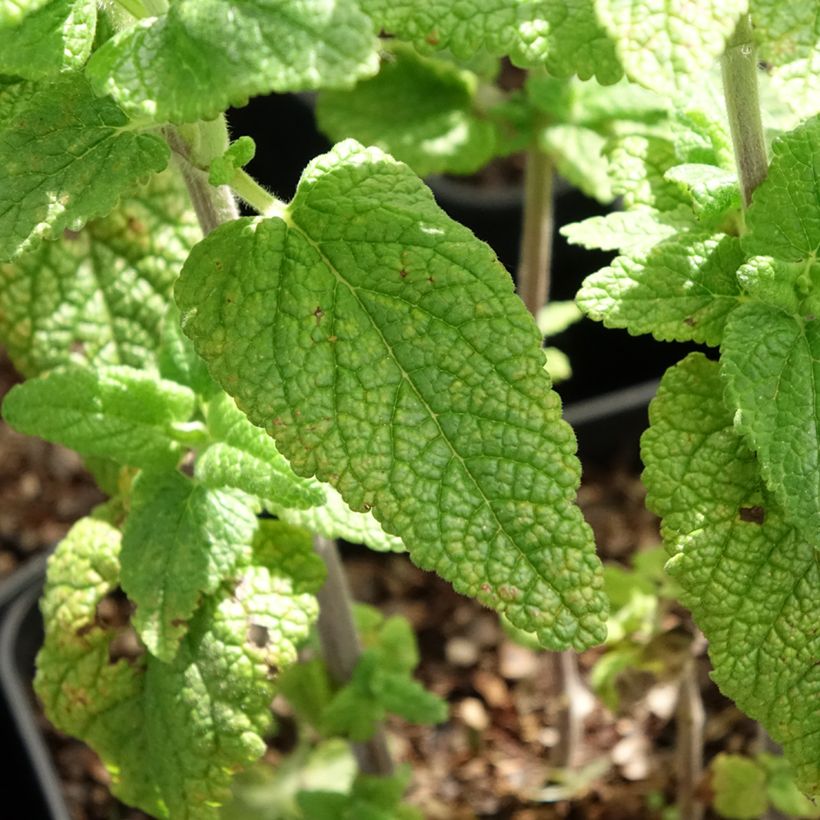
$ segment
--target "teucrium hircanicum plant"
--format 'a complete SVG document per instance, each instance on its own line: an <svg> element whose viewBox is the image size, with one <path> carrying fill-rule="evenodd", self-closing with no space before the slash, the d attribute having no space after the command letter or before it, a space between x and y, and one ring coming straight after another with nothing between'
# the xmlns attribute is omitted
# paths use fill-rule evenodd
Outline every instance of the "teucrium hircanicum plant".
<svg viewBox="0 0 820 820"><path fill-rule="evenodd" d="M783 743L805 790L818 789L817 540L820 533L816 305L820 221L816 19L799 3L751 2L738 2L655 3L624 0L475 0L467 3L365 0L119 0L118 4L44 0L4 4L0 21L0 335L15 364L31 379L10 392L3 413L16 428L73 447L87 459L112 501L75 525L51 560L43 608L47 631L35 685L53 722L91 743L109 767L118 796L160 817L213 817L229 793L231 774L260 755L277 678L307 723L352 740L364 772L391 769L377 725L388 711L422 723L443 719L442 705L411 679L417 651L400 620L381 623L360 655L355 640L336 655L326 619L317 626L325 658L294 667L299 646L315 647L310 625L340 590L325 539L345 537L409 555L553 649L583 649L605 639L607 602L592 536L573 500L581 472L532 316L546 301L548 278L520 284L529 314L491 250L443 212L416 173L473 171L498 154L528 150L526 258L548 271L552 169L603 203L620 195L626 209L564 229L572 242L621 251L614 264L586 280L578 302L588 314L616 327L720 347L721 363L693 356L665 376L644 444L648 490L674 556L670 568L708 639L719 685ZM256 149L246 137L229 144L223 111L255 94L319 89L318 122L338 144L307 166L291 203L276 201L242 169ZM309 792L297 801L306 815L412 817L398 802L407 780L403 771L383 781L358 778L349 795ZM755 86L754 45L773 70L771 94L784 93L795 110L765 123L776 134L768 177ZM530 71L521 90L505 94L492 84L501 56ZM702 91L722 53L726 103ZM126 626L99 617L104 598L125 606ZM238 218L231 188L259 215ZM344 597L339 623L353 623Z"/></svg>

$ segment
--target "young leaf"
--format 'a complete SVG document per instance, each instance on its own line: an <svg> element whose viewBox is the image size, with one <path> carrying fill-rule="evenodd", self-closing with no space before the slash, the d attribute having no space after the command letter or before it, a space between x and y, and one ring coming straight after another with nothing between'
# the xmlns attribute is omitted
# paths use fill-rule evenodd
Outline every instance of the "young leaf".
<svg viewBox="0 0 820 820"><path fill-rule="evenodd" d="M232 182L237 170L241 169L255 157L256 147L253 139L247 136L242 136L230 144L224 154L211 160L209 168L209 181L212 186L228 185Z"/></svg>
<svg viewBox="0 0 820 820"><path fill-rule="evenodd" d="M322 587L326 578L326 569L323 561L314 550L312 532L292 525L280 520L263 519L258 521L257 530L252 543L254 564L268 568L272 573L286 576L291 580L295 593L315 593Z"/></svg>
<svg viewBox="0 0 820 820"><path fill-rule="evenodd" d="M690 197L695 215L702 224L709 226L716 227L728 212L739 210L741 204L736 172L725 171L712 165L686 163L670 168L665 175L666 179L676 183Z"/></svg>
<svg viewBox="0 0 820 820"><path fill-rule="evenodd" d="M74 449L83 455L103 457L135 467L173 467L181 456L184 447L174 439L174 426L189 421L196 399L191 391L175 383L159 379L152 374L125 367L110 366L92 370L79 367L64 367L15 386L7 395L3 404L3 414L7 422L20 432L41 437Z"/></svg>
<svg viewBox="0 0 820 820"><path fill-rule="evenodd" d="M169 170L154 177L148 186L122 200L119 207L105 218L88 223L80 232L67 231L56 241L43 243L36 250L8 263L0 263L0 338L17 368L28 377L65 364L123 364L144 369L153 363L159 343L160 328L169 293L184 260L200 232L182 191L181 180Z"/></svg>
<svg viewBox="0 0 820 820"><path fill-rule="evenodd" d="M656 245L643 257L618 256L611 266L600 270L586 279L576 298L578 305L593 319L604 322L607 327L626 327L632 334L651 333L661 341L695 341L714 346L721 342L727 317L739 305L740 293L736 273L744 258L738 239L729 236L693 233L664 240Z"/></svg>
<svg viewBox="0 0 820 820"><path fill-rule="evenodd" d="M739 755L721 753L712 762L710 767L712 771L711 785L714 792L714 806L721 816L729 818L758 818L765 814L768 804L766 792L766 774L754 761Z"/></svg>
<svg viewBox="0 0 820 820"><path fill-rule="evenodd" d="M517 625L536 632L547 646L585 646L602 639L605 599L590 533L572 499L579 479L573 434L560 418L560 401L549 388L537 327L513 293L512 282L489 249L444 214L408 167L349 140L307 166L294 199L280 217L241 219L220 227L194 248L175 291L185 329L219 381L255 423L266 427L297 473L333 483L354 510L372 510L388 532L400 535L415 561L452 581L457 589L507 613Z"/></svg>
<svg viewBox="0 0 820 820"><path fill-rule="evenodd" d="M353 543L365 545L376 551L385 552L403 552L406 548L399 537L386 533L371 512L353 512L340 495L331 485L323 484L322 488L326 497L326 503L305 509L297 509L282 507L275 504L267 504L268 508L281 519L297 526L302 527L330 539L344 539Z"/></svg>
<svg viewBox="0 0 820 820"><path fill-rule="evenodd" d="M733 32L740 15L747 10L748 0L594 0L598 18L615 42L617 53L628 76L646 87L664 94L675 94L689 89L708 71L723 52L726 38Z"/></svg>
<svg viewBox="0 0 820 820"><path fill-rule="evenodd" d="M96 29L97 7L95 0L52 0L30 14L14 27L0 27L0 72L34 80L69 70L81 68L90 55Z"/></svg>
<svg viewBox="0 0 820 820"><path fill-rule="evenodd" d="M111 94L130 115L156 122L192 122L199 119L212 119L229 107L245 104L249 97L272 92L303 91L326 87L350 87L357 79L374 74L378 68L377 45L370 22L353 0L230 0L176 0L166 14L120 32L97 51L88 64L87 73L98 93Z"/></svg>
<svg viewBox="0 0 820 820"><path fill-rule="evenodd" d="M172 301L167 304L167 309L161 328L161 339L157 352L157 364L161 376L190 388L201 397L208 399L222 391L209 375L206 363L195 351L191 342L181 331L179 310Z"/></svg>
<svg viewBox="0 0 820 820"><path fill-rule="evenodd" d="M296 657L295 643L305 638L317 611L314 598L289 594L286 581L261 568L251 569L229 598L208 600L195 616L173 662L169 665L149 656L112 661L116 631L101 626L95 609L99 601L116 586L119 543L117 531L96 523L90 539L87 524L77 525L53 557L43 603L47 636L39 657L35 686L51 721L63 730L82 738L97 751L113 776L112 790L123 800L158 817L218 820L220 803L229 796L232 773L252 762L265 750L262 734L269 724L272 689L269 663L285 664ZM271 649L260 648L247 639L251 626L266 629ZM88 584L78 584L78 570L84 567Z"/></svg>
<svg viewBox="0 0 820 820"><path fill-rule="evenodd" d="M207 419L209 431L215 441L199 457L196 464L196 476L208 487L232 487L264 499L271 499L286 507L305 508L324 503L324 492L316 481L306 480L294 474L287 462L279 452L273 439L262 429L251 424L246 415L239 410L231 397L221 392L208 404Z"/></svg>
<svg viewBox="0 0 820 820"><path fill-rule="evenodd" d="M476 171L490 159L495 147L495 132L492 124L476 110L475 103L478 81L474 75L448 62L423 57L407 46L397 46L386 56L376 77L362 81L352 91L326 91L319 95L316 112L318 125L334 142L351 136L363 143L376 145L408 164L421 176L445 171L467 174Z"/></svg>
<svg viewBox="0 0 820 820"><path fill-rule="evenodd" d="M131 508L123 533L121 559L122 587L137 607L133 622L142 640L153 655L167 663L173 660L180 642L188 630L189 622L203 596L214 593L222 582L234 576L239 568L249 563L256 519L243 494L229 490L210 490L176 471L140 473L133 485Z"/></svg>
<svg viewBox="0 0 820 820"><path fill-rule="evenodd" d="M65 229L77 230L88 220L106 215L135 183L167 165L169 150L165 142L157 136L129 130L127 118L111 99L97 98L81 75L69 74L38 87L30 86L27 98L16 103L13 118L0 124L0 259L6 260L35 247L40 240L56 237Z"/></svg>
<svg viewBox="0 0 820 820"><path fill-rule="evenodd" d="M801 786L811 793L820 789L820 719L816 707L816 694L820 685L820 667L816 662L820 649L814 605L820 584L816 549L785 522L777 501L765 490L755 458L733 428L732 412L725 407L718 364L695 353L667 372L650 410L651 425L641 441L649 506L663 518L663 535L674 556L666 568L682 586L683 600L708 639L714 677L721 689L752 717L761 721L795 764Z"/></svg>

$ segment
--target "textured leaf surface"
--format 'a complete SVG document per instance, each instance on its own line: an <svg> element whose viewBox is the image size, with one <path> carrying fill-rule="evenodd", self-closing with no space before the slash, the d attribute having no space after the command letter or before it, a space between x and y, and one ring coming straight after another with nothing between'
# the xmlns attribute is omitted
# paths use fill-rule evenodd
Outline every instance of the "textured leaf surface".
<svg viewBox="0 0 820 820"><path fill-rule="evenodd" d="M700 221L707 225L715 226L730 211L740 209L740 196L736 173L729 172L711 165L690 163L675 166L666 172L666 178L678 184L691 199L694 212Z"/></svg>
<svg viewBox="0 0 820 820"><path fill-rule="evenodd" d="M7 395L3 404L3 415L7 422L20 432L41 437L74 449L84 455L106 458L135 467L174 466L182 452L182 446L173 439L174 426L187 421L193 412L195 397L191 391L173 382L158 379L151 374L129 368L110 366L93 371L82 367L61 368L15 386Z"/></svg>
<svg viewBox="0 0 820 820"><path fill-rule="evenodd" d="M614 198L610 182L608 160L603 156L604 138L593 130L568 124L550 126L542 130L538 138L541 149L552 157L559 173L568 181L587 195L603 203L609 203Z"/></svg>
<svg viewBox="0 0 820 820"><path fill-rule="evenodd" d="M386 533L371 512L353 512L342 497L332 486L326 484L321 486L326 496L325 503L305 509L288 508L275 505L269 505L271 509L280 519L330 539L344 539L352 543L363 544L377 551L404 552L405 548L403 542L397 536Z"/></svg>
<svg viewBox="0 0 820 820"><path fill-rule="evenodd" d="M720 343L728 314L738 306L740 293L735 273L744 260L738 239L722 235L714 236L692 234L666 240L657 245L643 258L618 257L610 267L602 269L586 279L577 297L578 304L590 317L610 327L626 327L632 334L651 333L660 340L671 341L691 340L715 346Z"/></svg>
<svg viewBox="0 0 820 820"><path fill-rule="evenodd" d="M258 522L252 545L253 551L253 563L291 579L294 591L316 593L324 583L327 574L324 562L314 550L312 532L281 520L262 519Z"/></svg>
<svg viewBox="0 0 820 820"><path fill-rule="evenodd" d="M243 494L227 490L211 490L175 471L142 473L134 482L130 513L124 530L121 555L122 586L137 608L133 622L142 640L153 655L164 661L173 660L180 642L188 630L188 623L204 595L214 593L220 584L236 573L238 567L249 562L256 519Z"/></svg>
<svg viewBox="0 0 820 820"><path fill-rule="evenodd" d="M334 141L352 137L365 144L376 145L412 167L420 176L447 171L466 174L476 171L491 158L495 145L494 126L475 110L475 94L479 85L476 76L447 62L425 58L406 46L393 49L383 61L378 76L360 82L352 91L328 91L319 95L316 112L319 127Z"/></svg>
<svg viewBox="0 0 820 820"><path fill-rule="evenodd" d="M8 263L0 263L0 338L18 370L29 376L68 363L121 364L142 368L152 363L159 344L160 328L172 285L189 250L200 233L176 175L168 171L156 176L146 188L124 199L108 217L88 223L80 232L66 232L60 239L40 245L36 250Z"/></svg>
<svg viewBox="0 0 820 820"><path fill-rule="evenodd" d="M210 487L233 487L266 500L270 499L286 507L305 508L324 503L324 494L318 482L303 479L294 474L285 458L280 454L273 439L262 429L253 425L236 406L232 398L223 392L209 403L207 417L209 432L215 441L199 457L196 464L196 476Z"/></svg>
<svg viewBox="0 0 820 820"><path fill-rule="evenodd" d="M662 93L675 93L689 88L708 71L723 52L726 38L732 33L741 14L747 10L748 0L595 0L599 19L616 44L617 53L627 74L634 80L649 88Z"/></svg>
<svg viewBox="0 0 820 820"><path fill-rule="evenodd" d="M817 256L820 245L820 188L817 183L820 178L820 115L775 141L772 147L772 159L767 179L756 189L747 216L748 235L744 238L744 249L749 253L775 257L787 261L800 261Z"/></svg>
<svg viewBox="0 0 820 820"><path fill-rule="evenodd" d="M160 345L157 351L157 363L160 375L164 378L171 380L188 387L203 398L209 398L221 391L210 376L205 362L195 351L191 342L181 331L179 310L172 301L166 305L166 314L162 324Z"/></svg>
<svg viewBox="0 0 820 820"><path fill-rule="evenodd" d="M817 387L820 376L820 324L811 316L811 322L797 316L791 316L772 306L753 303L742 306L729 320L722 350L722 362L730 397L739 411L735 421L759 456L763 475L790 520L815 544L820 538L820 397Z"/></svg>
<svg viewBox="0 0 820 820"><path fill-rule="evenodd" d="M18 101L13 119L0 125L0 259L8 259L25 250L30 250L41 240L57 236L66 228L77 229L88 220L106 215L116 206L118 199L141 179L164 168L168 162L169 148L158 136L127 130L127 118L112 100L95 97L85 80L80 75L67 75L31 92L25 103Z"/></svg>
<svg viewBox="0 0 820 820"><path fill-rule="evenodd" d="M175 291L186 330L218 379L255 423L266 426L297 473L333 483L354 510L372 510L387 531L400 536L416 562L452 581L457 589L501 610L550 646L584 646L602 639L605 602L590 533L573 502L578 476L574 437L560 418L560 403L544 370L539 332L512 290L512 282L487 247L445 216L407 166L349 140L307 166L295 198L281 218L244 219L223 226L195 247Z"/></svg>
<svg viewBox="0 0 820 820"><path fill-rule="evenodd" d="M97 6L95 0L53 0L28 16L16 27L0 27L0 72L30 79L39 79L65 70L78 69L84 64L90 53L96 30Z"/></svg>
<svg viewBox="0 0 820 820"><path fill-rule="evenodd" d="M229 598L208 601L196 615L173 663L167 664L149 656L111 662L110 655L117 632L101 627L96 612L97 602L117 585L118 533L110 528L88 537L88 531L75 528L53 557L43 604L47 639L38 659L37 690L54 725L87 741L100 755L113 776L113 789L121 799L159 817L217 820L219 803L229 796L232 773L256 759L265 748L261 735L268 727L272 692L269 663L284 663L296 657L295 643L304 639L317 612L313 597L293 594L287 580L259 567L249 571ZM267 630L268 647L258 647L247 640L251 627Z"/></svg>
<svg viewBox="0 0 820 820"><path fill-rule="evenodd" d="M650 410L651 427L642 440L642 455L646 468L644 475L650 507L663 517L664 537L674 556L666 568L682 586L684 599L707 638L717 684L745 711L763 723L793 761L802 787L811 793L820 790L820 719L816 707L820 684L820 638L817 631L816 604L820 582L817 548L805 541L784 520L778 504L764 488L755 459L733 428L732 413L724 407L718 365L695 353L667 372Z"/></svg>
<svg viewBox="0 0 820 820"><path fill-rule="evenodd" d="M188 0L177 0L164 17L152 18L119 33L96 52L88 67L88 75L99 93L111 94L131 115L159 122L187 122L212 118L231 106L243 105L249 97L272 92L303 91L326 87L350 87L358 78L376 73L378 67L377 44L370 22L353 0Z"/></svg>

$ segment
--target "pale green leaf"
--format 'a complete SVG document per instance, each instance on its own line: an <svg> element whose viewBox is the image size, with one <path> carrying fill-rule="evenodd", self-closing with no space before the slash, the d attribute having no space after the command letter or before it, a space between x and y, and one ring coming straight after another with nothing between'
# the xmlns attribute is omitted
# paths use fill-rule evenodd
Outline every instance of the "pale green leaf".
<svg viewBox="0 0 820 820"><path fill-rule="evenodd" d="M562 301L552 300L537 312L536 322L542 335L547 338L559 334L578 321L584 316L574 301Z"/></svg>
<svg viewBox="0 0 820 820"><path fill-rule="evenodd" d="M605 138L591 129L567 124L558 124L544 128L538 135L539 148L552 158L559 173L569 182L587 195L605 204L611 202L614 197L609 176L609 162L603 154Z"/></svg>
<svg viewBox="0 0 820 820"><path fill-rule="evenodd" d="M560 400L549 388L537 327L513 292L512 282L489 249L444 214L408 167L349 140L307 166L292 204L278 217L242 219L220 227L194 248L175 290L185 330L222 384L254 422L267 428L297 473L333 483L353 510L371 510L387 531L400 536L416 562L452 581L457 589L507 613L517 625L537 632L546 645L582 647L602 639L605 602L590 533L573 502L578 476L574 436L560 418Z"/></svg>
<svg viewBox="0 0 820 820"><path fill-rule="evenodd" d="M580 222L562 226L559 231L569 243L593 249L616 250L631 256L641 256L662 241L696 228L691 210L683 205L673 210L662 212L646 207L637 207L627 211L615 211L604 216L594 216Z"/></svg>
<svg viewBox="0 0 820 820"><path fill-rule="evenodd" d="M89 56L95 35L97 16L97 0L51 0L47 4L30 14L16 27L0 27L0 72L30 79L38 79L63 71L81 68Z"/></svg>
<svg viewBox="0 0 820 820"><path fill-rule="evenodd" d="M190 388L203 398L210 398L221 391L209 374L206 363L195 351L191 342L181 331L179 311L174 302L169 301L161 329L161 339L157 353L157 364L161 376Z"/></svg>
<svg viewBox="0 0 820 820"><path fill-rule="evenodd" d="M115 207L120 197L131 189L135 183L164 168L168 162L169 148L158 136L129 130L127 117L110 99L95 97L85 80L79 75L68 74L37 89L31 85L27 100L16 102L13 119L0 124L0 259L8 259L24 251L33 249L40 240L57 237L65 229L77 230L87 221L107 214Z"/></svg>
<svg viewBox="0 0 820 820"><path fill-rule="evenodd" d="M736 173L723 170L712 165L691 163L687 163L671 167L665 174L666 179L676 183L691 199L693 210L699 221L706 225L715 226L730 212L739 210L741 203Z"/></svg>
<svg viewBox="0 0 820 820"><path fill-rule="evenodd" d="M744 258L737 239L723 235L691 234L668 239L653 247L644 258L617 257L611 266L597 272L586 279L577 297L577 303L590 317L610 327L627 328L632 334L651 333L661 341L695 341L714 346L720 343L727 317L739 305L740 293L735 274Z"/></svg>
<svg viewBox="0 0 820 820"><path fill-rule="evenodd" d="M789 263L769 257L753 256L738 269L737 277L744 294L766 304L780 309L790 314L809 313L808 309L801 311L801 297L803 291L811 287L807 269L798 263Z"/></svg>
<svg viewBox="0 0 820 820"><path fill-rule="evenodd" d="M180 642L188 630L189 622L204 595L213 594L221 583L234 575L239 567L249 563L256 519L243 494L228 490L211 490L175 471L140 473L133 486L130 511L123 534L121 557L122 587L137 607L133 623L142 640L153 655L164 661L173 660Z"/></svg>
<svg viewBox="0 0 820 820"><path fill-rule="evenodd" d="M117 209L104 218L89 223L79 232L66 231L58 240L41 244L36 250L8 263L0 263L0 338L18 370L30 376L67 363L122 364L143 368L152 365L159 343L160 327L168 302L170 290L189 251L200 232L177 175L167 171L155 177L148 186L131 196L124 197Z"/></svg>
<svg viewBox="0 0 820 820"><path fill-rule="evenodd" d="M671 137L676 155L680 163L708 165L736 174L736 167L732 143L725 111L725 103L721 94L717 100L713 98L715 90L711 84L702 92L694 95L700 108L689 107L674 112L670 121Z"/></svg>
<svg viewBox="0 0 820 820"><path fill-rule="evenodd" d="M232 594L222 600L210 599L197 613L174 661L170 665L146 655L113 663L108 654L116 648L116 631L102 627L96 617L96 602L117 585L112 576L107 591L101 582L95 585L96 600L88 595L76 598L76 573L50 574L45 595L46 642L39 656L36 688L54 725L85 740L99 754L112 775L112 789L121 799L158 817L218 820L220 803L229 797L232 774L258 758L266 748L262 736L270 722L269 706L273 693L270 664L282 665L296 658L295 644L305 638L318 610L312 596L294 595L287 580L255 567L244 576ZM75 597L71 630L53 629L49 613L57 609L56 600ZM70 569L78 545L67 541L58 550ZM248 634L254 630L267 636L266 647L251 642ZM118 543L110 538L107 560L116 562Z"/></svg>
<svg viewBox="0 0 820 820"><path fill-rule="evenodd" d="M215 117L230 106L242 105L252 96L276 92L313 90L324 87L350 87L357 79L375 73L378 67L377 42L368 19L351 0L176 0L164 16L148 19L117 34L96 52L89 63L87 73L98 93L111 94L130 115L158 122L188 122Z"/></svg>
<svg viewBox="0 0 820 820"><path fill-rule="evenodd" d="M687 90L701 80L724 51L726 38L731 35L741 14L747 10L748 0L594 0L599 19L616 44L616 51L628 76L646 87L661 93L674 94Z"/></svg>
<svg viewBox="0 0 820 820"><path fill-rule="evenodd" d="M195 396L190 390L173 382L162 380L149 373L122 366L102 367L96 370L73 366L54 370L16 386L7 394L3 404L3 415L7 422L20 432L41 437L74 449L83 455L103 457L135 467L174 466L183 452L182 445L174 440L175 426L187 422L194 409Z"/></svg>
<svg viewBox="0 0 820 820"><path fill-rule="evenodd" d="M721 349L723 369L729 396L737 409L736 424L760 459L762 474L788 520L796 526L815 544L820 536L820 393L816 387L820 378L820 324L814 316L802 317L788 314L776 307L753 302L741 306L729 319Z"/></svg>
<svg viewBox="0 0 820 820"><path fill-rule="evenodd" d="M0 6L0 26L6 26L19 24L26 16L32 14L48 2L50 0L5 0Z"/></svg>
<svg viewBox="0 0 820 820"><path fill-rule="evenodd" d="M495 149L495 134L493 124L477 111L475 97L479 85L476 76L450 63L421 56L406 45L392 48L384 58L378 76L362 81L351 91L326 91L319 95L316 111L318 125L334 142L351 136L365 144L375 145L410 165L420 176L444 172L467 174L475 171L487 163Z"/></svg>
<svg viewBox="0 0 820 820"><path fill-rule="evenodd" d="M296 592L316 593L324 584L327 574L324 562L314 550L312 533L305 529L287 523L281 520L260 519L252 542L253 555L253 563L268 568L272 573L285 576L290 579Z"/></svg>
<svg viewBox="0 0 820 820"><path fill-rule="evenodd" d="M370 511L364 512L353 512L340 495L330 484L322 484L322 489L326 497L325 503L305 509L288 508L272 503L267 504L270 510L283 520L330 539L344 539L352 543L362 544L381 552L403 552L406 548L399 537L386 533Z"/></svg>
<svg viewBox="0 0 820 820"><path fill-rule="evenodd" d="M772 147L772 159L767 179L755 190L752 203L746 216L748 232L743 241L744 248L748 253L775 257L787 261L802 261L809 257L816 257L820 248L820 192L817 187L820 176L820 115L775 141Z"/></svg>
<svg viewBox="0 0 820 820"><path fill-rule="evenodd" d="M769 806L766 791L766 775L762 768L748 758L738 755L721 753L711 763L712 776L710 781L714 796L713 805L722 817L754 820L761 817Z"/></svg>
<svg viewBox="0 0 820 820"><path fill-rule="evenodd" d="M209 168L209 183L216 186L223 185L230 185L237 171L249 163L255 157L256 147L253 139L247 136L242 136L230 144L223 155L211 160Z"/></svg>
<svg viewBox="0 0 820 820"><path fill-rule="evenodd" d="M324 493L318 482L304 479L294 474L286 460L279 452L273 439L262 429L253 425L227 394L221 392L208 404L207 417L208 428L214 442L199 457L196 464L196 476L210 487L233 487L266 500L270 499L285 507L305 508L324 503Z"/></svg>
<svg viewBox="0 0 820 820"><path fill-rule="evenodd" d="M760 720L794 763L802 787L811 793L820 790L820 718L816 706L820 683L820 637L817 631L816 604L820 582L817 550L784 521L779 505L764 487L755 458L734 430L732 412L723 405L723 385L716 363L694 353L664 376L657 396L650 408L651 427L641 440L649 507L663 517L663 535L674 556L666 568L681 585L683 600L708 639L714 678L724 693L753 718Z"/></svg>

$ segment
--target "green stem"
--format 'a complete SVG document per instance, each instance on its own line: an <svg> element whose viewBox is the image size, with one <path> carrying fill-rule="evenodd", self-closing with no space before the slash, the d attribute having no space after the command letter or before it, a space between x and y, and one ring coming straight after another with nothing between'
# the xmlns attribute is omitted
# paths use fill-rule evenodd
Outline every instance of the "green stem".
<svg viewBox="0 0 820 820"><path fill-rule="evenodd" d="M528 149L526 157L524 215L517 276L518 292L530 312L534 315L546 304L549 296L553 224L553 167L551 158L533 145Z"/></svg>
<svg viewBox="0 0 820 820"><path fill-rule="evenodd" d="M738 175L744 208L749 206L754 190L766 178L768 163L758 95L758 86L756 50L750 16L746 14L741 17L734 33L729 39L722 60L722 71L724 94L731 131Z"/></svg>
<svg viewBox="0 0 820 820"><path fill-rule="evenodd" d="M361 648L353 617L350 594L336 542L319 536L314 536L314 549L324 562L327 569L327 579L317 595L319 603L318 629L323 654L330 676L337 685L344 685L350 680L361 655ZM378 726L369 741L351 743L361 773L387 776L393 774L393 764L383 728Z"/></svg>
<svg viewBox="0 0 820 820"><path fill-rule="evenodd" d="M284 212L286 204L272 195L242 169L238 169L230 182L230 186L237 195L261 215L276 215Z"/></svg>
<svg viewBox="0 0 820 820"><path fill-rule="evenodd" d="M170 127L165 129L165 136L178 161L192 204L203 232L206 235L223 223L239 217L239 212L231 190L226 186L213 186L209 183L207 173L191 164L189 147L176 128Z"/></svg>

